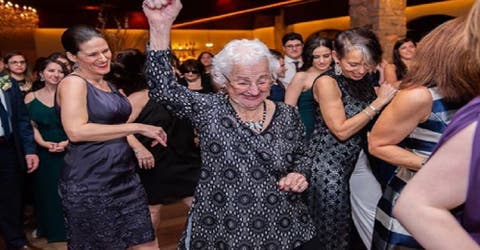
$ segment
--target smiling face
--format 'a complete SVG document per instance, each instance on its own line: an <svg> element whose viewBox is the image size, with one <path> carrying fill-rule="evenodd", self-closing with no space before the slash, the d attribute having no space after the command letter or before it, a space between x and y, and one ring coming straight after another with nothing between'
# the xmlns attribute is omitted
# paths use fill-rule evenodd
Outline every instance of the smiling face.
<svg viewBox="0 0 480 250"><path fill-rule="evenodd" d="M107 43L105 39L99 37L95 37L83 43L79 47L80 49L77 54L70 57L70 59L78 65L78 69L87 74L92 75L103 75L107 74L110 70L110 66L112 54Z"/></svg>
<svg viewBox="0 0 480 250"><path fill-rule="evenodd" d="M211 66L212 64L212 56L208 53L203 53L201 57L200 58L200 62L206 67Z"/></svg>
<svg viewBox="0 0 480 250"><path fill-rule="evenodd" d="M333 54L340 66L342 70L343 75L348 78L355 80L360 80L369 72L374 69L374 65L370 65L365 62L363 52L359 49L352 49L346 53L344 57L340 59L336 57L335 51Z"/></svg>
<svg viewBox="0 0 480 250"><path fill-rule="evenodd" d="M398 48L398 50L399 54L402 60L410 60L414 58L416 53L416 48L415 44L411 41L409 41L404 43Z"/></svg>
<svg viewBox="0 0 480 250"><path fill-rule="evenodd" d="M332 62L333 58L332 57L332 52L329 48L322 46L320 46L315 49L312 54L313 58L312 66L323 72L327 70L330 66Z"/></svg>
<svg viewBox="0 0 480 250"><path fill-rule="evenodd" d="M297 59L301 58L301 56L303 49L303 44L300 40L294 39L296 40L291 40L287 41L283 47L284 49L284 53L289 57L293 59Z"/></svg>
<svg viewBox="0 0 480 250"><path fill-rule="evenodd" d="M269 94L272 81L272 77L269 71L269 67L267 59L263 59L256 63L249 65L243 65L239 64L232 66L233 70L228 77L229 81L226 85L226 89L230 98L235 104L244 109L251 110L255 110L262 104Z"/></svg>
<svg viewBox="0 0 480 250"><path fill-rule="evenodd" d="M51 63L48 63L45 69L39 73L45 80L46 85L47 84L56 85L62 80L64 76L64 72L62 66L57 63L53 62L49 62Z"/></svg>

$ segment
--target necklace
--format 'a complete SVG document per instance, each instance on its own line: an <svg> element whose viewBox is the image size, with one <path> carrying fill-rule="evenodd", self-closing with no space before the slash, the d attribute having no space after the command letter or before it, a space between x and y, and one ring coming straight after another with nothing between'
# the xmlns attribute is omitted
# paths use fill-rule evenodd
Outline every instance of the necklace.
<svg viewBox="0 0 480 250"><path fill-rule="evenodd" d="M257 133L258 133L262 132L263 128L263 125L266 119L267 110L266 107L266 103L264 100L263 105L262 119L257 121L249 120L251 121L243 121L240 117L237 111L236 114L236 115L239 120L249 128Z"/></svg>

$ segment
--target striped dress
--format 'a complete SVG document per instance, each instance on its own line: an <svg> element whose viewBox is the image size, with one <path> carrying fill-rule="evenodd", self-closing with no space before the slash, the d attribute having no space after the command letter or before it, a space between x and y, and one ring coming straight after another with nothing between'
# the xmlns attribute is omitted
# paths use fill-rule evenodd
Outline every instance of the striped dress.
<svg viewBox="0 0 480 250"><path fill-rule="evenodd" d="M415 171L404 168L398 167L395 176L389 181L383 194L377 205L372 244L372 249L378 250L395 249L423 249L404 227L393 217L392 212L393 206L407 182L413 177ZM423 157L429 157L440 139L443 132L460 106L445 102L434 87L428 89L433 97L432 111L428 119L424 122L419 124L405 140L405 147L414 153Z"/></svg>

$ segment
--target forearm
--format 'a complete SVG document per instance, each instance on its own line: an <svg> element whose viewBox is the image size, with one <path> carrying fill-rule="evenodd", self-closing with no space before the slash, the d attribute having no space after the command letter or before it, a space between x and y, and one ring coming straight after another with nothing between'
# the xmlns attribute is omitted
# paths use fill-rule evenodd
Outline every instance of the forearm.
<svg viewBox="0 0 480 250"><path fill-rule="evenodd" d="M88 123L72 128L65 127L65 131L70 141L74 142L97 141L103 141L115 139L125 137L129 135L141 132L139 124L135 123L130 123L110 125L102 124L91 123Z"/></svg>
<svg viewBox="0 0 480 250"><path fill-rule="evenodd" d="M42 147L47 148L47 149L50 148L50 144L49 146L46 141L45 141L40 133L36 127L33 127L34 135L34 139L36 143Z"/></svg>
<svg viewBox="0 0 480 250"><path fill-rule="evenodd" d="M128 143L134 152L140 151L143 150L147 150L143 144L133 135L128 135L127 138Z"/></svg>
<svg viewBox="0 0 480 250"><path fill-rule="evenodd" d="M422 163L425 161L426 157L420 156L399 146L395 145L373 146L369 143L369 152L376 157L381 159L393 165L398 166L405 167L414 170L418 170L422 167Z"/></svg>
<svg viewBox="0 0 480 250"><path fill-rule="evenodd" d="M416 204L400 199L394 208L394 215L406 228L425 249L447 250L452 249L463 249L461 250L479 249L479 247L475 241L467 234L448 210L431 207L424 204Z"/></svg>

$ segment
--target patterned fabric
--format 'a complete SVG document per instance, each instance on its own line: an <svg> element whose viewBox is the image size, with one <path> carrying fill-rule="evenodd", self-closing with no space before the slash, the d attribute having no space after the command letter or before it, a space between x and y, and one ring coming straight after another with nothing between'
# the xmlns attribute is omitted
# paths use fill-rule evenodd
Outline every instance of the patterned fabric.
<svg viewBox="0 0 480 250"><path fill-rule="evenodd" d="M399 167L396 171L396 175L390 180L377 206L372 245L372 249L420 249L422 248L416 241L392 214L392 210L395 203L404 187L416 172L408 169ZM441 135L459 107L456 105L446 103L438 93L436 88L428 88L433 98L432 111L427 121L419 124L405 140L405 147L414 153L428 158L439 140Z"/></svg>
<svg viewBox="0 0 480 250"><path fill-rule="evenodd" d="M198 131L200 142L202 163L200 179L194 195L194 199L187 221L187 228L179 245L179 249L292 249L303 244L315 236L314 227L306 207L298 194L283 192L278 189L277 184L280 178L293 171L308 175L308 169L297 163L302 155L304 138L303 127L294 108L282 103L276 103L276 110L269 126L260 134L256 134L239 120L227 97L215 94L202 94L191 91L176 83L169 64L170 51L149 51L147 58L147 83L150 89L150 97L158 102L163 104L177 115L189 118Z"/></svg>
<svg viewBox="0 0 480 250"><path fill-rule="evenodd" d="M106 249L110 250L125 249L131 246L151 241L155 238L148 208L146 194L135 171L134 155L125 138L120 138L107 141L103 141L70 143L64 160L65 164L61 176L59 187L67 226L68 249ZM113 92L104 92L87 82L87 107L89 122L103 124L118 124L125 123L130 115L131 109L128 100L111 86Z"/></svg>
<svg viewBox="0 0 480 250"><path fill-rule="evenodd" d="M312 171L308 193L308 199L310 211L318 231L317 235L320 241L319 249L348 249L352 227L349 194L349 179L352 173L361 149L366 146L366 128L358 132L345 141L338 140L330 131L326 125L318 107L315 114L315 126L310 143L308 155L313 161ZM345 106L345 112L347 119L362 111L376 97L368 76L359 81L348 80L342 75L336 75L332 69L323 74L335 79L342 93L342 101ZM364 84L365 89L364 96L370 97L363 100L355 97L352 93L352 86ZM357 89L361 87L356 86Z"/></svg>
<svg viewBox="0 0 480 250"><path fill-rule="evenodd" d="M480 243L480 199L478 199L480 187L480 96L471 101L464 107L458 111L452 121L448 126L438 144L436 149L438 149L452 137L466 127L473 123L477 123L472 145L472 154L470 162L470 171L467 191L465 203L459 210L454 211L458 221L462 226L479 245ZM435 154L436 150L432 153Z"/></svg>

